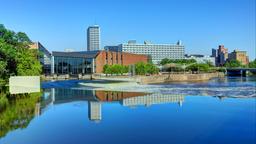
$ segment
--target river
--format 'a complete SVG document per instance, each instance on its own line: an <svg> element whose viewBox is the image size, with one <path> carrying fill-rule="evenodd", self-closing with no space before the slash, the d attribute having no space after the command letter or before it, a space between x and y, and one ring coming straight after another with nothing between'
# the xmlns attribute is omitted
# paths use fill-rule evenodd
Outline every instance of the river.
<svg viewBox="0 0 256 144"><path fill-rule="evenodd" d="M255 92L256 82L256 77L226 77L221 79L214 79L208 82L192 83L172 83L145 85L123 85L117 83L117 87L111 89L104 87L94 87L82 85L81 83L92 83L96 82L75 80L48 82L41 82L42 92L31 96L26 96L10 102L6 109L0 112L0 144L82 144L89 143L96 144L100 143L123 144L159 143L164 144L176 143L181 144L199 144L212 143L225 144L229 143L236 144L252 144L256 143L256 96Z"/></svg>

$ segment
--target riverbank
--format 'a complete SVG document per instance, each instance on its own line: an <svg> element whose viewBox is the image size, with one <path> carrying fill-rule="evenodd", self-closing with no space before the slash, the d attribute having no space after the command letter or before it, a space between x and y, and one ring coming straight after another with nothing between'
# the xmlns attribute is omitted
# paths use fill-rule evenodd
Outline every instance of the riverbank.
<svg viewBox="0 0 256 144"><path fill-rule="evenodd" d="M136 82L140 84L148 84L159 83L178 82L192 82L207 81L213 78L220 78L225 76L225 74L221 72L217 72L215 73L209 73L191 74L187 74L181 73L183 74L175 74L171 73L158 75L142 76L132 76L134 77L126 76L110 76L94 75L93 74L92 79L101 80L107 80L126 81L130 81Z"/></svg>

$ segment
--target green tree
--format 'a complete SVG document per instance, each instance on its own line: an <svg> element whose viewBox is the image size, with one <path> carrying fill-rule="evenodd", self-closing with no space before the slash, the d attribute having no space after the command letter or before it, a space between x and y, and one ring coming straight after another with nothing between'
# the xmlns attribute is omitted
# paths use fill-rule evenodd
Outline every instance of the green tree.
<svg viewBox="0 0 256 144"><path fill-rule="evenodd" d="M135 70L137 75L153 74L157 74L159 71L159 70L155 65L151 63L147 63L147 64L142 62L138 62L140 63L135 64Z"/></svg>
<svg viewBox="0 0 256 144"><path fill-rule="evenodd" d="M129 67L118 64L111 65L105 64L107 65L104 65L103 69L103 73L107 75L108 74L119 74L123 75L123 74L128 72L128 68Z"/></svg>
<svg viewBox="0 0 256 144"><path fill-rule="evenodd" d="M21 32L16 33L12 31L5 28L4 25L0 24L0 71L1 69L0 76L0 84L4 82L3 81L7 82L8 78L13 75L20 75L25 76L36 75L40 75L41 71L41 67L40 63L38 59L39 53L37 50L30 50L28 45L32 42L31 41L25 33Z"/></svg>
<svg viewBox="0 0 256 144"><path fill-rule="evenodd" d="M145 63L141 62L140 62L136 64L135 65L135 70L137 75L145 75L146 73L146 67Z"/></svg>
<svg viewBox="0 0 256 144"><path fill-rule="evenodd" d="M249 63L249 68L256 68L256 59L255 59Z"/></svg>
<svg viewBox="0 0 256 144"><path fill-rule="evenodd" d="M23 43L23 42L32 43L32 42L27 35L23 32L18 32L15 37L16 37L17 41Z"/></svg>
<svg viewBox="0 0 256 144"><path fill-rule="evenodd" d="M224 65L225 67L234 68L241 67L242 65L240 61L236 60L229 60L231 61L227 61Z"/></svg>
<svg viewBox="0 0 256 144"><path fill-rule="evenodd" d="M193 64L187 67L186 70L193 71L208 72L210 71L210 66L209 65L204 63L199 63L201 64Z"/></svg>
<svg viewBox="0 0 256 144"><path fill-rule="evenodd" d="M164 58L166 59L162 59L160 63L162 65L174 63L175 64L189 64L196 63L196 60L194 59L172 59Z"/></svg>

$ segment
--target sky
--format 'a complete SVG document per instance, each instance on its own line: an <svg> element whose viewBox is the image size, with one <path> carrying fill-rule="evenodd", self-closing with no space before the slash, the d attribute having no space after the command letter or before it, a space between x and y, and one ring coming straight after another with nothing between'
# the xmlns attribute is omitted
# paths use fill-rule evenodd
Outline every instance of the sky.
<svg viewBox="0 0 256 144"><path fill-rule="evenodd" d="M34 41L38 41L44 45L49 51L63 51L66 49L73 49L79 51L83 51L87 49L86 40L86 30L88 26L96 24L101 27L101 47L108 45L116 45L127 42L129 40L137 40L138 43L143 43L145 39L155 43L175 43L180 39L185 46L185 54L200 54L211 55L211 49L216 48L221 44L228 48L230 52L236 49L247 51L251 60L255 58L256 52L256 28L255 11L256 0L0 0L0 23L5 25L6 28L16 31L24 32Z"/></svg>

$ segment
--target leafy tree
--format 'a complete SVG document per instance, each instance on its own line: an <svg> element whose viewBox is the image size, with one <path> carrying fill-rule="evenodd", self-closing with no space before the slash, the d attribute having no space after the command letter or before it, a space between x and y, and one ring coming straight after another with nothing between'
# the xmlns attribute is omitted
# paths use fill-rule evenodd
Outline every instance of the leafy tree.
<svg viewBox="0 0 256 144"><path fill-rule="evenodd" d="M32 42L27 35L23 32L18 32L16 35L17 41L19 42L23 42L32 43Z"/></svg>
<svg viewBox="0 0 256 144"><path fill-rule="evenodd" d="M153 74L157 74L159 71L159 70L154 64L150 63L144 64L146 63L140 62L136 64L135 65L135 70L137 75Z"/></svg>
<svg viewBox="0 0 256 144"><path fill-rule="evenodd" d="M196 63L196 60L194 59L172 59L164 58L166 59L162 59L160 63L162 65L174 63L177 64L189 64Z"/></svg>
<svg viewBox="0 0 256 144"><path fill-rule="evenodd" d="M145 75L147 70L146 71L146 67L145 63L141 62L140 62L136 64L135 65L135 70L137 75Z"/></svg>
<svg viewBox="0 0 256 144"><path fill-rule="evenodd" d="M119 74L123 75L123 73L127 73L128 72L128 68L129 67L118 64L111 65L105 64L107 65L104 65L103 69L103 73L107 75L108 74Z"/></svg>
<svg viewBox="0 0 256 144"><path fill-rule="evenodd" d="M255 59L249 63L249 68L256 68L256 59Z"/></svg>
<svg viewBox="0 0 256 144"><path fill-rule="evenodd" d="M198 71L209 72L210 70L210 66L207 64L202 63L198 64L194 64L187 67L186 70L193 71Z"/></svg>
<svg viewBox="0 0 256 144"><path fill-rule="evenodd" d="M226 67L232 68L241 67L242 65L240 61L236 60L229 60L231 61L227 61L224 65Z"/></svg>
<svg viewBox="0 0 256 144"><path fill-rule="evenodd" d="M21 32L16 33L12 31L5 28L4 25L0 24L0 71L1 69L0 76L0 84L4 82L3 81L7 82L8 78L13 75L20 75L24 76L29 75L27 76L34 75L39 75L41 72L41 67L40 63L38 59L39 52L35 50L30 50L28 45L32 42L31 41L25 33Z"/></svg>

